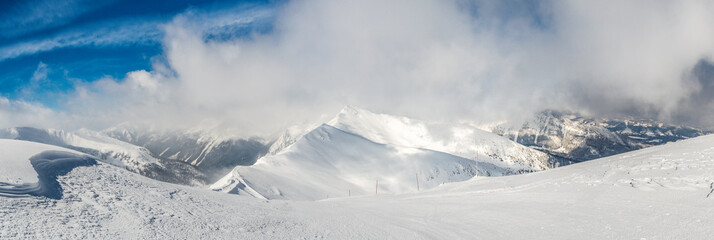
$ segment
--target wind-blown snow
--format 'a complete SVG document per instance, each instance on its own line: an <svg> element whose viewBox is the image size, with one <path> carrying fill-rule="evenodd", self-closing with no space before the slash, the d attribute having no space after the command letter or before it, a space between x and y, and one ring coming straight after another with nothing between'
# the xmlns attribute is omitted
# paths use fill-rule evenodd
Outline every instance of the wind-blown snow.
<svg viewBox="0 0 714 240"><path fill-rule="evenodd" d="M156 164L158 160L152 156L150 152L144 148L133 145L107 136L101 133L86 129L82 129L72 132L50 129L40 129L25 127L18 127L16 128L0 129L0 138L15 139L43 143L90 153L100 158L107 163L137 171L143 170L148 164Z"/></svg>
<svg viewBox="0 0 714 240"><path fill-rule="evenodd" d="M62 189L60 185L57 181L57 177L66 174L74 168L80 166L87 166L96 164L96 160L90 156L67 149L63 149L47 145L21 141L5 140L0 139L0 150L6 154L0 161L6 170L0 172L0 177L4 177L7 181L0 181L0 196L7 197L19 197L32 195L37 196L42 196L58 199L62 197ZM39 152L28 159L26 155L34 152ZM31 165L34 171L29 170L27 165Z"/></svg>
<svg viewBox="0 0 714 240"><path fill-rule="evenodd" d="M536 114L526 122L507 122L495 123L483 127L495 133L514 140L519 143L549 154L556 158L561 159L560 163L563 165L595 159L666 143L690 138L708 134L712 132L689 127L667 124L650 120L597 119L586 117L573 113L567 113L550 110L546 110Z"/></svg>
<svg viewBox="0 0 714 240"><path fill-rule="evenodd" d="M0 158L0 182L16 184L30 183L37 182L37 174L30 162L29 158L34 155L43 151L50 150L63 150L73 151L64 148L43 144L16 140L0 139L0 153L2 153L2 158Z"/></svg>
<svg viewBox="0 0 714 240"><path fill-rule="evenodd" d="M375 113L366 110L347 106L334 118L328 124L342 130L360 135L374 142L399 146L429 149L443 152L469 159L475 159L479 155L479 161L487 162L516 172L527 172L547 169L553 166L547 154L526 147L508 139L466 124L442 123L434 123L407 118Z"/></svg>

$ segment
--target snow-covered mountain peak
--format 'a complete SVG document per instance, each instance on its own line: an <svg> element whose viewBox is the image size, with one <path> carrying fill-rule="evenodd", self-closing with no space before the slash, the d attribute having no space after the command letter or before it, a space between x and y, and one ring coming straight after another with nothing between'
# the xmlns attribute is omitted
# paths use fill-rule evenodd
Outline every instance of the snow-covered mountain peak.
<svg viewBox="0 0 714 240"><path fill-rule="evenodd" d="M484 176L502 176L548 169L557 164L546 154L529 148L497 135L466 124L435 123L403 117L374 113L367 110L347 106L330 121L314 128L295 128L287 130L284 135L274 142L269 154L259 159L251 166L239 166L210 187L214 190L271 199L320 199L327 195L343 195L346 190L360 195L374 190L375 180L383 181L379 191L398 193L413 190L415 177L425 182L424 188L433 187L445 182L462 181L473 177L477 172ZM301 179L296 184L295 179Z"/></svg>
<svg viewBox="0 0 714 240"><path fill-rule="evenodd" d="M432 188L446 182L463 181L471 178L479 172L483 175L493 174L500 175L506 174L506 170L489 163L478 164L474 161L445 153L425 149L400 147L377 143L355 134L341 130L327 124L323 124L300 138L294 145L275 155L268 155L258 160L254 165L237 167L231 173L214 184L211 188L220 191L239 194L248 194L260 198L279 199L312 200L321 199L327 196L347 196L350 192L354 195L366 195L375 191L387 193L399 193L416 191L416 178L420 180L422 189Z"/></svg>
<svg viewBox="0 0 714 240"><path fill-rule="evenodd" d="M670 142L704 135L711 132L689 127L666 124L650 120L639 120L597 119L580 116L574 113L564 113L552 110L546 110L535 115L529 120L521 124L517 124L505 122L490 127L491 131L524 145L543 151L555 157L574 162L584 161ZM516 125L520 127L511 127Z"/></svg>
<svg viewBox="0 0 714 240"><path fill-rule="evenodd" d="M383 114L374 113L363 109L347 106L334 118L327 123L327 124L343 130L361 135L366 138L379 143L388 143L393 145L402 146L426 145L435 141L432 139L425 122L417 121L404 117L400 117Z"/></svg>
<svg viewBox="0 0 714 240"><path fill-rule="evenodd" d="M359 135L377 143L388 144L395 146L421 148L444 152L466 158L473 159L480 154L483 161L493 161L492 163L500 166L526 172L546 169L559 164L555 160L544 153L521 145L508 139L467 124L451 123L441 123L431 122L385 114L374 113L367 110L347 106L327 124L342 130Z"/></svg>

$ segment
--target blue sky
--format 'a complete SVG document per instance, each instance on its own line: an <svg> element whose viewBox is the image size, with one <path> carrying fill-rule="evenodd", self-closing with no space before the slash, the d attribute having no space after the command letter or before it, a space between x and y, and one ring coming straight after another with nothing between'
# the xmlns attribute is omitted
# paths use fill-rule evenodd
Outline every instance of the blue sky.
<svg viewBox="0 0 714 240"><path fill-rule="evenodd" d="M275 133L295 124L312 124L348 105L391 114L431 120L518 121L532 113L546 109L575 111L596 116L652 118L714 128L714 95L712 67L714 60L714 1L659 1L475 0L326 0L208 1L30 0L0 2L0 127L23 126L102 129L126 122L170 128L234 129L242 135Z"/></svg>
<svg viewBox="0 0 714 240"><path fill-rule="evenodd" d="M277 5L273 2L259 1L238 1L214 0L210 1L188 0L150 1L124 0L120 1L108 0L76 0L62 1L40 0L28 1L0 1L0 51L0 95L6 98L40 103L46 106L55 107L57 96L71 90L77 82L91 82L106 77L122 79L127 72L138 70L150 70L153 62L162 61L162 51L163 25L169 22L178 15L186 15L197 18L208 15L215 19L224 18L238 18L251 15L254 11L269 12ZM238 24L205 21L205 40L223 40L245 36L253 32L269 31L271 26L270 17L262 14L260 18Z"/></svg>

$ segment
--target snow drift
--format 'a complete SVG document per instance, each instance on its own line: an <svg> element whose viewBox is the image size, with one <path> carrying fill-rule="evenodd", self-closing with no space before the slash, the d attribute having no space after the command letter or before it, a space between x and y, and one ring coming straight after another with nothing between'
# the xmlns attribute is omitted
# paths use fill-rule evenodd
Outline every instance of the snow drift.
<svg viewBox="0 0 714 240"><path fill-rule="evenodd" d="M188 185L201 185L206 182L206 177L193 166L182 162L166 160L155 157L148 149L138 146L107 136L106 134L86 129L82 129L72 132L50 129L42 129L27 127L16 127L14 128L0 129L0 139L12 139L29 141L57 146L74 150L91 155L102 161L143 175L158 180Z"/></svg>
<svg viewBox="0 0 714 240"><path fill-rule="evenodd" d="M58 148L40 144L21 141L0 140L0 148L4 155L0 160L3 164L6 171L2 172L7 182L0 181L0 196L5 197L40 196L57 199L62 198L62 187L57 181L57 177L64 175L73 169L80 166L89 166L97 163L95 159L89 155L78 153L69 149L55 150L45 150L48 149L58 149ZM18 157L29 152L36 152L43 151L34 155L28 159ZM31 177L33 174L28 171L27 165L31 165L35 173L35 178ZM37 182L32 182L32 179L37 179ZM15 173L9 173L13 171L18 171Z"/></svg>

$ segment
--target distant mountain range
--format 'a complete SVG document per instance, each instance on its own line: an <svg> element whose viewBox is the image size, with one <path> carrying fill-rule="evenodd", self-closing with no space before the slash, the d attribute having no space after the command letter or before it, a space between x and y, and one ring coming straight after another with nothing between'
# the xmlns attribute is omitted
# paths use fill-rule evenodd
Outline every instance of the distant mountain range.
<svg viewBox="0 0 714 240"><path fill-rule="evenodd" d="M549 110L538 113L535 117L523 124L521 128L503 127L507 124L498 125L488 130L521 144L546 153L554 157L561 159L560 163L572 163L585 161L671 142L709 134L712 132L685 126L680 126L662 123L650 120L628 120L587 118L574 114Z"/></svg>
<svg viewBox="0 0 714 240"><path fill-rule="evenodd" d="M649 121L586 118L573 114L545 110L517 128L509 127L505 123L486 128L468 124L439 123L377 113L347 106L330 121L306 127L291 127L274 139L223 137L199 131L154 131L122 125L101 131L81 130L70 132L58 130L23 127L0 129L0 138L38 142L72 149L93 155L109 163L157 180L188 185L210 185L214 190L270 198L319 199L327 192L340 195L347 189L358 192L371 191L375 178L393 179L391 186L385 179L379 190L390 192L414 191L411 179L420 180L424 189L446 182L466 180L476 175L497 176L534 172L711 133L704 130ZM295 186L313 187L324 181L335 182L330 189L296 190ZM302 184L283 184L294 177L302 179Z"/></svg>
<svg viewBox="0 0 714 240"><path fill-rule="evenodd" d="M146 149L152 153L156 158L190 164L194 166L206 176L207 182L212 182L229 171L234 167L239 165L246 166L254 164L257 159L267 153L270 145L258 138L245 139L241 138L227 138L198 132L162 131L145 131L128 128L116 127L102 131L105 135Z"/></svg>

